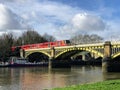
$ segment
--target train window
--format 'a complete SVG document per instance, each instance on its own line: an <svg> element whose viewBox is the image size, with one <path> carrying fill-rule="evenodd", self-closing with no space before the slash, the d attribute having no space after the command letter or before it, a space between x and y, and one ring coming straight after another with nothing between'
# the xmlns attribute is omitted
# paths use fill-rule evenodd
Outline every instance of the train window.
<svg viewBox="0 0 120 90"><path fill-rule="evenodd" d="M62 45L61 44L60 40L59 42L58 40L58 46Z"/></svg>
<svg viewBox="0 0 120 90"><path fill-rule="evenodd" d="M70 44L70 40L65 40L66 45L67 44Z"/></svg>

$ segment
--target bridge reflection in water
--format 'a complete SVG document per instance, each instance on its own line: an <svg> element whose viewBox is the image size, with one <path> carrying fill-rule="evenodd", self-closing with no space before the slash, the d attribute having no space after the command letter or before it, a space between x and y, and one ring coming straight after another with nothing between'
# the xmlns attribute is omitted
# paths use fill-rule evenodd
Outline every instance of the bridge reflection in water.
<svg viewBox="0 0 120 90"><path fill-rule="evenodd" d="M102 73L102 71L101 67L97 66L83 66L79 67L73 66L74 67L67 69L69 68L61 69L53 69L49 71L48 68L37 67L27 68L0 68L0 89L3 90L41 90L47 88L61 87L70 85L79 84L95 82L111 79L116 79L120 78L120 73Z"/></svg>

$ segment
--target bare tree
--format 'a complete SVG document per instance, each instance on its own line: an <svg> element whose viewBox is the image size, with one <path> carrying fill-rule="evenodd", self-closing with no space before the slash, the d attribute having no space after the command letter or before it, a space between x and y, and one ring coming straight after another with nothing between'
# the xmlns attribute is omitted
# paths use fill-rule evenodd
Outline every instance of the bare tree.
<svg viewBox="0 0 120 90"><path fill-rule="evenodd" d="M12 33L7 33L9 34L4 34L1 36L0 37L0 44L1 42L0 47L0 52L1 50L0 54L0 58L4 60L6 60L6 58L10 56L11 52L11 48L13 44L14 40Z"/></svg>
<svg viewBox="0 0 120 90"><path fill-rule="evenodd" d="M18 45L29 44L39 43L44 42L47 40L45 39L37 32L33 30L29 30L25 32L18 38L18 40L16 42Z"/></svg>
<svg viewBox="0 0 120 90"><path fill-rule="evenodd" d="M43 36L43 38L44 38L49 42L57 40L55 38L55 37L52 36L47 34L46 32Z"/></svg>
<svg viewBox="0 0 120 90"><path fill-rule="evenodd" d="M70 39L72 43L77 44L81 44L94 43L98 43L103 41L103 38L95 34L90 35L86 34L84 35L80 34L76 36L75 36Z"/></svg>

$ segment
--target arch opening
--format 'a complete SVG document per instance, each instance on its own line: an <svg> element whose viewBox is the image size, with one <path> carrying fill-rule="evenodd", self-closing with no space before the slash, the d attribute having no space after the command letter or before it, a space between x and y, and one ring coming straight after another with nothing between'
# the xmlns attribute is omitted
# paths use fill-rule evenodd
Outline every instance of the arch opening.
<svg viewBox="0 0 120 90"><path fill-rule="evenodd" d="M94 59L103 58L103 54L102 56L99 52L95 51L88 50L84 50L76 49L78 50L73 50L67 51L67 50L62 53L55 58L58 59L72 59L70 57L78 53L80 53L85 52L90 54L92 58L93 56Z"/></svg>
<svg viewBox="0 0 120 90"><path fill-rule="evenodd" d="M35 52L33 53L28 56L27 57L30 62L48 62L49 58L48 56L42 53L38 52Z"/></svg>
<svg viewBox="0 0 120 90"><path fill-rule="evenodd" d="M63 53L56 58L54 59L59 60L66 60L64 59L70 60L72 58L70 57L77 53L81 51L75 50L71 50L73 51L68 51L64 53Z"/></svg>
<svg viewBox="0 0 120 90"><path fill-rule="evenodd" d="M60 61L64 60L72 62L70 63L74 65L74 64L77 65L77 64L80 65L78 64L83 65L85 64L85 65L89 63L89 64L94 65L101 65L102 64L102 60L103 56L102 58L98 53L91 52L86 50L80 50L76 49L78 50L73 50L67 51L59 55L55 60L62 60Z"/></svg>

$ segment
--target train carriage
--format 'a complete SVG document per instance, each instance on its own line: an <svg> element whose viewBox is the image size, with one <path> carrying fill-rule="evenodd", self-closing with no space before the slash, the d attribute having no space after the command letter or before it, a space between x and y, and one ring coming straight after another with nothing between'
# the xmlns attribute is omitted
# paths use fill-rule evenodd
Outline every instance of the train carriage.
<svg viewBox="0 0 120 90"><path fill-rule="evenodd" d="M12 49L10 50L15 51L16 47L17 48L25 50L29 49L42 48L47 48L54 47L67 46L71 44L69 40L61 40L61 41L47 42L34 44L30 44L19 46L14 46L10 48Z"/></svg>

